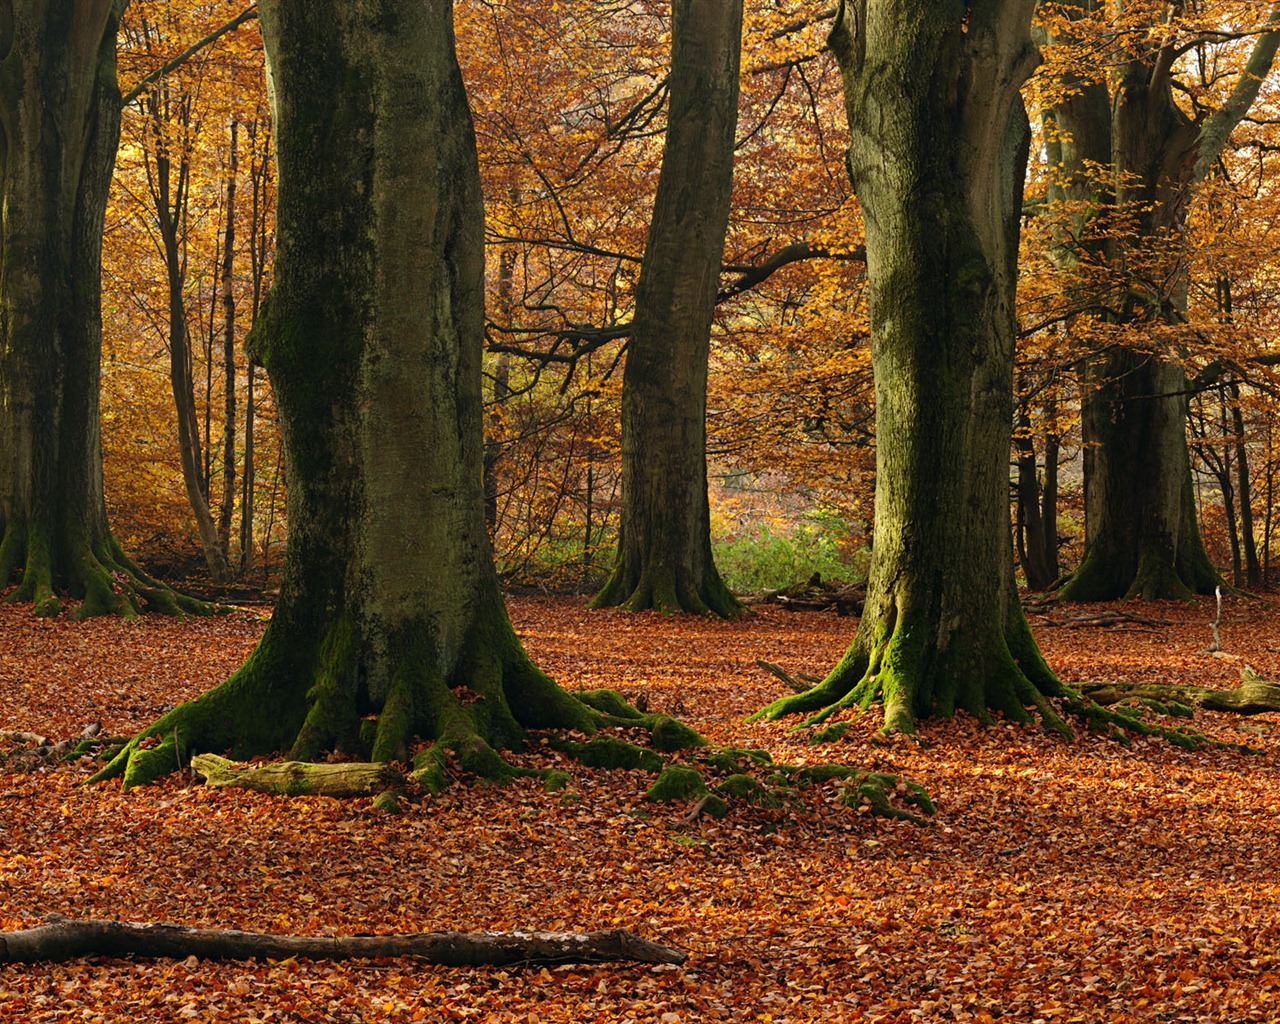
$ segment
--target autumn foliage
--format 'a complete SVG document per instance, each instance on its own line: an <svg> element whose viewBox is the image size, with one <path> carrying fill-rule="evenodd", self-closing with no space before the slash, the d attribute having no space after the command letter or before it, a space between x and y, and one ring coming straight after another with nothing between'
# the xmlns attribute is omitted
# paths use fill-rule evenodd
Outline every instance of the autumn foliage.
<svg viewBox="0 0 1280 1024"><path fill-rule="evenodd" d="M1214 738L1263 749L1260 755L1139 740L1132 747L1090 732L1066 746L1035 727L980 728L969 718L921 723L924 744L877 737L874 714L861 718L839 743L815 746L778 724L743 725L745 714L783 691L755 660L781 661L794 672L820 672L844 649L848 619L765 610L748 621L728 623L586 610L579 602L517 599L511 612L528 650L569 689L609 684L692 723L714 743L766 747L778 762L866 764L924 781L940 806L932 827L890 823L842 805L834 782L777 811L735 804L727 817L679 825L690 806L644 801L647 774L570 769L570 787L548 795L534 779L500 788L462 784L384 817L363 801L279 798L200 786L182 774L124 796L111 785L83 787L83 763L33 768L7 749L0 775L0 931L34 925L48 912L309 934L532 927L582 929L623 926L689 953L685 968L438 969L400 960L350 964L83 960L61 965L0 968L0 1020L426 1020L887 1020L1272 1020L1279 979L1273 899L1275 716L1247 720L1201 713L1193 724ZM38 621L10 607L0 609L0 719L60 739L99 717L108 733L128 733L221 680L251 648L263 624L245 614L182 623L149 616L142 623ZM1169 605L1139 610L1167 625L1105 629L1040 626L1041 642L1063 677L1205 682L1229 687L1240 663L1208 655L1205 610ZM1230 652L1273 678L1280 670L1270 612L1253 602L1228 603L1223 635ZM556 758L544 749L525 755L532 763Z"/></svg>

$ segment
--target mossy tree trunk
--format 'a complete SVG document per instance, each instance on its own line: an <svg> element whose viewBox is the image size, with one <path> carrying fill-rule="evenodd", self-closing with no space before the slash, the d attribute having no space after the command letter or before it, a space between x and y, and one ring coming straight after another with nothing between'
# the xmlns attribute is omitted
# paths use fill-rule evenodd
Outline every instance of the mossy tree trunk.
<svg viewBox="0 0 1280 1024"><path fill-rule="evenodd" d="M1038 60L1029 32L1034 0L1008 0L973 6L929 0L844 0L829 42L840 64L851 135L848 166L866 224L873 366L876 390L877 480L873 553L866 606L857 634L841 662L820 685L764 708L764 717L842 707L883 699L886 727L911 731L916 717L965 710L985 721L994 709L1021 721L1034 703L1046 721L1065 729L1044 697L1064 692L1037 652L1014 589L1008 499L1015 332L1014 309L1019 210L1030 128L1018 90Z"/></svg>
<svg viewBox="0 0 1280 1024"><path fill-rule="evenodd" d="M0 0L0 588L19 572L20 583L10 600L32 602L37 614L57 614L63 588L83 599L77 614L135 613L142 607L175 612L183 602L133 567L110 534L104 504L99 409L101 334L101 246L105 211L119 133L120 96L116 83L115 36L124 0Z"/></svg>
<svg viewBox="0 0 1280 1024"><path fill-rule="evenodd" d="M610 578L595 599L594 605L733 616L743 609L720 578L711 553L706 458L706 396L710 335L729 214L736 126L743 0L675 0L672 6L672 52L668 127L654 210L636 295L636 304L624 375L622 403L622 506L617 558Z"/></svg>
<svg viewBox="0 0 1280 1024"><path fill-rule="evenodd" d="M1190 119L1175 98L1172 69L1180 51L1176 32L1153 34L1149 42L1127 45L1114 73L1111 103L1104 82L1068 82L1067 96L1052 116L1065 141L1058 160L1067 179L1088 180L1087 162L1112 169L1106 192L1088 196L1098 210L1118 213L1117 225L1098 252L1115 273L1117 293L1106 300L1116 325L1151 325L1152 333L1186 322L1188 287L1183 237L1193 193L1219 157L1234 127L1246 116L1272 67L1280 40L1280 6L1274 7L1241 75L1220 108ZM1183 365L1161 353L1113 345L1085 360L1081 426L1085 453L1086 549L1082 564L1060 593L1064 599L1090 601L1132 596L1149 599L1180 598L1211 592L1222 580L1206 554L1196 522L1187 439L1187 389ZM1075 20L1106 16L1097 0L1062 4Z"/></svg>
<svg viewBox="0 0 1280 1024"><path fill-rule="evenodd" d="M194 750L231 750L236 755L286 749L295 760L315 760L330 749L382 762L402 758L414 735L433 739L474 771L492 772L499 748L518 743L526 727L594 728L598 715L550 681L526 657L504 611L485 526L482 463L483 208L472 120L455 54L451 3L390 0L374 9L353 0L319 6L307 0L264 0L261 7L278 143L278 240L273 289L250 339L254 356L267 367L277 397L289 474L287 548L279 603L260 644L236 675L194 702L181 706L140 734L102 774L134 786L174 767ZM143 750L148 735L162 741Z"/></svg>

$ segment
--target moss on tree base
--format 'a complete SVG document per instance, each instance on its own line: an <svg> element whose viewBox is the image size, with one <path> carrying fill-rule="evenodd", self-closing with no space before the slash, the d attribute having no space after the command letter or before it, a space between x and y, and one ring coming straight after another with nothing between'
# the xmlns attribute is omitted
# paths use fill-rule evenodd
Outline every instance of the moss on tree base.
<svg viewBox="0 0 1280 1024"><path fill-rule="evenodd" d="M703 580L681 579L667 566L647 567L637 573L621 562L615 568L604 586L589 604L593 608L617 607L627 611L655 610L663 614L686 613L705 616L711 614L728 620L750 613L726 586L713 565L709 567Z"/></svg>
<svg viewBox="0 0 1280 1024"><path fill-rule="evenodd" d="M0 586L17 571L22 575L16 588L4 599L11 604L31 603L34 616L55 617L65 609L60 590L79 601L73 616L79 620L101 615L117 615L129 619L149 611L168 615L207 614L212 610L208 604L179 593L151 578L128 558L109 534L97 544L84 539L58 538L52 530L10 523L0 539Z"/></svg>

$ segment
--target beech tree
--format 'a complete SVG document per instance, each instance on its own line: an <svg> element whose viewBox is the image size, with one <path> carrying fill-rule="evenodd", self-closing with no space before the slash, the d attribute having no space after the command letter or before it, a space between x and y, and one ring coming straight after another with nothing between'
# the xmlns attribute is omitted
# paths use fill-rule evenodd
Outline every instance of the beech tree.
<svg viewBox="0 0 1280 1024"><path fill-rule="evenodd" d="M1066 692L1040 657L1014 590L1008 500L1014 357L1016 265L1022 192L1030 134L1020 88L1039 60L1029 32L1035 0L999 0L973 5L955 0L842 0L829 41L842 73L850 133L848 167L865 219L876 409L875 537L865 610L854 641L827 678L808 691L781 699L757 714L770 719L795 712L832 710L883 699L885 726L911 732L916 716L965 710L986 721L994 709L1021 721L1034 704L1045 722L1065 732L1065 725L1044 698Z"/></svg>
<svg viewBox="0 0 1280 1024"><path fill-rule="evenodd" d="M103 222L119 133L120 97L115 74L116 31L125 0L78 0L69 4L35 0L4 0L0 5L0 166L0 587L18 570L21 582L10 600L31 601L37 614L54 615L61 609L60 588L83 599L77 614L135 613L142 607L165 611L196 607L148 578L125 556L109 530L104 504L99 406L101 334L101 261Z"/></svg>
<svg viewBox="0 0 1280 1024"><path fill-rule="evenodd" d="M601 714L554 684L526 656L505 613L486 533L482 471L483 206L472 118L456 58L451 3L392 0L373 10L354 0L317 5L307 0L263 0L260 13L272 90L279 175L276 260L272 290L249 340L252 353L267 369L276 393L289 471L287 548L278 605L260 643L241 670L203 697L175 709L138 735L101 774L133 786L186 763L192 750L230 750L239 755L283 749L304 762L333 750L382 761L402 758L415 734L436 741L423 767L441 772L450 751L470 770L493 776L504 769L495 749L516 744L531 726L594 730Z"/></svg>
<svg viewBox="0 0 1280 1024"><path fill-rule="evenodd" d="M1232 37L1239 25L1211 27L1175 3L1167 21L1152 7L1121 8L1133 31L1116 33L1113 19L1098 0L1065 0L1046 5L1047 42L1060 44L1059 94L1047 111L1052 162L1058 167L1057 197L1076 205L1070 234L1089 241L1083 258L1109 270L1094 304L1105 329L1102 343L1084 359L1082 413L1087 544L1081 565L1060 592L1066 600L1107 600L1127 595L1153 599L1211 592L1221 580L1204 550L1197 524L1187 444L1187 379L1177 346L1161 343L1188 321L1188 282L1183 238L1193 194L1218 161L1232 132L1252 107L1280 46L1280 7L1272 7L1264 23L1258 5L1248 5L1258 30L1248 60L1216 106L1207 83L1180 90L1176 67L1185 54ZM1111 38L1113 72L1108 80L1071 58L1071 48L1101 35ZM1063 246L1059 259L1070 266L1082 258L1076 247ZM1178 100L1179 91L1195 96L1189 111Z"/></svg>
<svg viewBox="0 0 1280 1024"><path fill-rule="evenodd" d="M712 558L706 460L706 400L710 339L730 207L738 100L743 0L675 0L672 6L672 47L668 125L654 209L637 289L622 390L622 477L621 516L616 562L610 577L593 605L734 615L742 609L721 579Z"/></svg>

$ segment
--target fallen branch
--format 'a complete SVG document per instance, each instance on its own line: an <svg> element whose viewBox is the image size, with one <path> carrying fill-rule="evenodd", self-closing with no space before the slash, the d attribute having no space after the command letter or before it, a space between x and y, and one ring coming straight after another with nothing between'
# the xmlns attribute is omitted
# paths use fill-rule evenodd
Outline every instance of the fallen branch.
<svg viewBox="0 0 1280 1024"><path fill-rule="evenodd" d="M206 779L206 784L213 787L227 786L286 796L317 795L341 798L371 796L403 784L403 775L389 764L354 762L329 764L288 761L245 767L220 756L205 753L191 758L191 768Z"/></svg>
<svg viewBox="0 0 1280 1024"><path fill-rule="evenodd" d="M1152 627L1162 627L1170 625L1170 621L1119 610L1102 612L1086 612L1058 619L1046 618L1040 625L1052 628L1113 628L1133 624ZM1136 630L1150 632L1156 630Z"/></svg>
<svg viewBox="0 0 1280 1024"><path fill-rule="evenodd" d="M1081 683L1073 684L1080 692L1098 704L1108 705L1131 699L1146 699L1164 702L1174 701L1210 710L1249 715L1280 711L1280 683L1262 679L1249 665L1241 669L1241 685L1231 691L1179 684L1133 683Z"/></svg>
<svg viewBox="0 0 1280 1024"><path fill-rule="evenodd" d="M797 673L799 678L794 677L779 665L758 658L756 664L761 668L777 677L795 692L804 692L822 680L815 677L803 673Z"/></svg>
<svg viewBox="0 0 1280 1024"><path fill-rule="evenodd" d="M1222 651L1220 628L1222 613L1222 588L1218 585L1215 589L1216 605L1216 618L1209 624L1213 635L1213 642L1204 650L1208 653L1217 653Z"/></svg>
<svg viewBox="0 0 1280 1024"><path fill-rule="evenodd" d="M46 919L51 923L25 930L0 933L0 962L19 963L66 960L87 955L221 959L283 959L301 957L320 960L412 956L443 966L500 966L522 964L589 963L623 961L657 964L682 964L686 955L621 929L583 933L522 931L500 932L434 932L369 936L289 936L231 930L199 929L167 924L146 924L101 920L72 920L55 914Z"/></svg>

